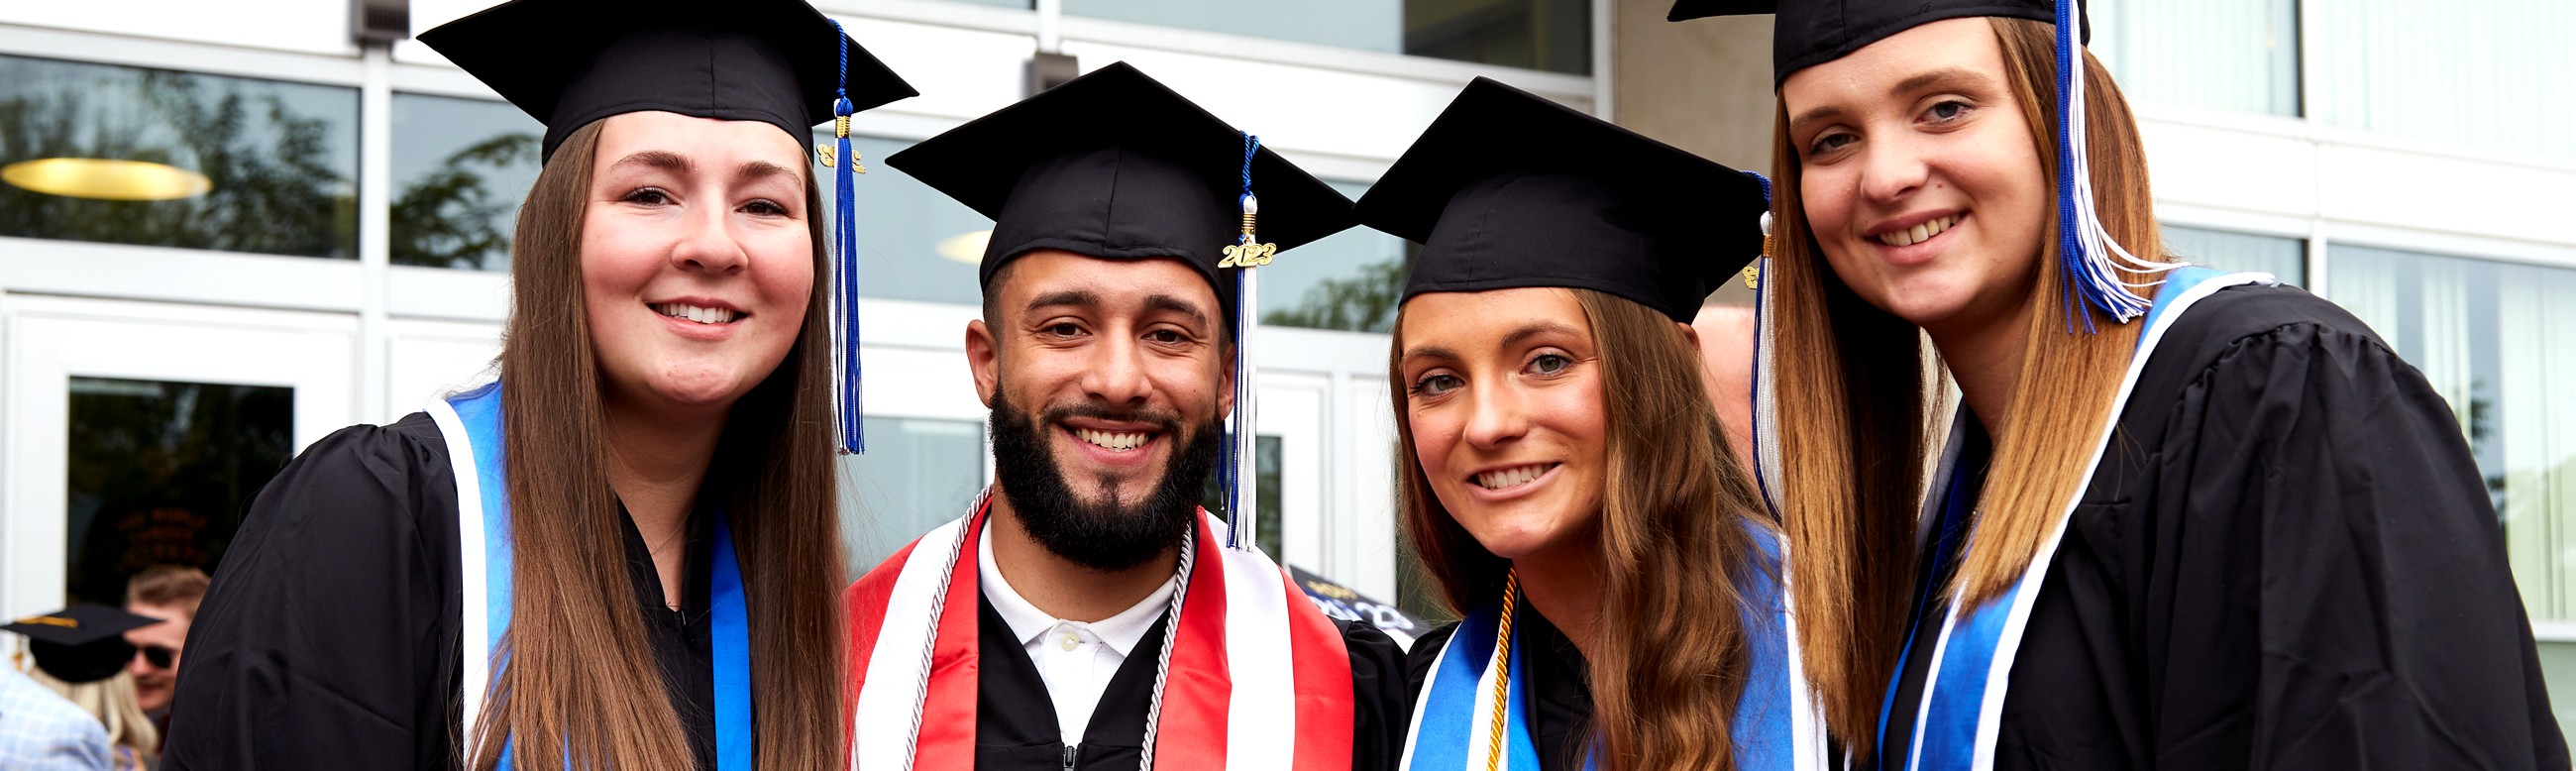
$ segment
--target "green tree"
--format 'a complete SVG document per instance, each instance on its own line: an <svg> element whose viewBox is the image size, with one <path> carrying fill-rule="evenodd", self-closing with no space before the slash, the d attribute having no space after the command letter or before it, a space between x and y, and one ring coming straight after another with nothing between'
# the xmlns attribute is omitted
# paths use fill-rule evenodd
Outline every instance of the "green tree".
<svg viewBox="0 0 2576 771"><path fill-rule="evenodd" d="M490 182L493 173L539 162L539 137L531 132L513 132L491 136L451 155L437 168L403 189L391 206L391 260L394 264L496 270L506 267L511 234L507 224L521 201L518 196L496 194Z"/></svg>

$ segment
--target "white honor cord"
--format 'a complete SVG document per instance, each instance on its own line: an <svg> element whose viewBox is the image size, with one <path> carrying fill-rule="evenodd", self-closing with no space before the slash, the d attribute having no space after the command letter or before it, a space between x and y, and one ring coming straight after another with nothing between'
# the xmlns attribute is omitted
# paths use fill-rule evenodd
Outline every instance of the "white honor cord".
<svg viewBox="0 0 2576 771"><path fill-rule="evenodd" d="M903 771L909 771L917 759L919 739L926 702L928 685L939 635L939 625L945 612L946 600L963 550L971 539L965 537L962 527L960 536L951 549L936 589L932 596L935 600L931 612L919 669L907 743L913 750L903 753ZM970 507L970 517L987 516L992 487L987 486Z"/></svg>
<svg viewBox="0 0 2576 771"><path fill-rule="evenodd" d="M1176 586L1166 613L1166 624L1140 752L1139 771L1152 771L1158 725L1170 665L1181 619L1181 610L1189 588L1195 550L1195 535L1198 523L1194 521L1186 533L1182 543Z"/></svg>

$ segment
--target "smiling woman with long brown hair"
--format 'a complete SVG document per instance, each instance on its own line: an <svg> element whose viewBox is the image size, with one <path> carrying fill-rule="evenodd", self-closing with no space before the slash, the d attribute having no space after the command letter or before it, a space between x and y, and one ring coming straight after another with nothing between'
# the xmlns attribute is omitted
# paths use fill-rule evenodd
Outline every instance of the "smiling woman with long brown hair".
<svg viewBox="0 0 2576 771"><path fill-rule="evenodd" d="M2567 768L2568 758L2547 699L2490 500L2455 421L2421 376L2343 309L2258 274L2227 275L2170 261L2159 243L2140 134L2111 76L2081 48L2081 19L2073 0L1685 0L1673 16L1776 12L1778 96L1774 251L1763 278L1767 409L1779 426L1763 465L1789 534L1800 649L1832 734L1863 768ZM1950 437L1936 444L1921 341L1927 339L1963 397Z"/></svg>
<svg viewBox="0 0 2576 771"><path fill-rule="evenodd" d="M1774 531L1749 479L1724 442L1688 323L1711 289L1758 253L1762 186L1753 178L1496 82L1473 82L1358 205L1363 223L1424 244L1409 273L1389 355L1400 450L1400 517L1428 575L1464 621L1417 640L1408 659L1417 716L1403 756L1413 769L1477 767L1504 757L1514 769L1783 769L1820 751L1789 660ZM1553 148L1537 160L1512 150L1530 145Z"/></svg>
<svg viewBox="0 0 2576 771"><path fill-rule="evenodd" d="M495 382L448 397L392 425L347 428L312 445L260 493L195 622L168 747L177 768L408 768L831 769L842 764L839 617L834 600L842 583L833 471L834 328L820 194L805 158L816 122L912 92L802 0L764 0L714 11L676 4L621 7L612 19L571 0L519 0L422 34L421 39L547 124L544 166L521 212L512 250L513 302Z"/></svg>

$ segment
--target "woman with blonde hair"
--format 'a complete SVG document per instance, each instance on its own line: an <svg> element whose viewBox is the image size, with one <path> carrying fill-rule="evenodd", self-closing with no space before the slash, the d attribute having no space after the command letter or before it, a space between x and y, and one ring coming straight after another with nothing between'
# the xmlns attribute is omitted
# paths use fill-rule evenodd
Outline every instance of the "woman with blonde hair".
<svg viewBox="0 0 2576 771"><path fill-rule="evenodd" d="M29 679L61 697L101 725L107 743L109 767L119 771L144 771L155 759L160 733L139 704L133 675L126 670L139 651L123 637L125 632L163 622L105 606L77 605L67 609L16 620L0 629L25 635L35 666L25 673ZM0 758L13 763L35 759L13 756Z"/></svg>
<svg viewBox="0 0 2576 771"><path fill-rule="evenodd" d="M1357 205L1363 223L1424 245L1408 274L1389 357L1399 441L1400 518L1428 576L1463 622L1418 639L1408 656L1415 715L1400 763L1412 769L1783 769L1812 766L1821 751L1789 658L1775 531L1747 475L1732 457L1705 386L1690 321L1713 287L1758 252L1759 180L1489 79L1472 83Z"/></svg>
<svg viewBox="0 0 2576 771"><path fill-rule="evenodd" d="M913 92L803 0L603 5L575 0L516 0L420 34L425 43L545 124L543 163L512 236L512 306L494 382L447 397L391 425L348 427L311 445L258 495L214 580L186 649L168 751L174 765L199 768L835 769L844 762L839 542L834 445L855 443L851 382L856 330L831 314L850 311L850 178L840 178L837 249L827 249L821 190L810 163L815 125Z"/></svg>
<svg viewBox="0 0 2576 771"><path fill-rule="evenodd" d="M1789 537L1800 650L1831 732L1861 768L2563 768L2568 765L2488 494L2454 419L2421 376L2343 309L2258 274L2226 275L2177 263L2160 248L2139 132L2108 73L2081 49L2081 19L2072 0L1685 0L1673 17L1775 12L1779 98L1771 256L1763 275L1763 413L1778 424L1756 443ZM1964 398L1947 441L1935 445L1921 339L1927 338Z"/></svg>

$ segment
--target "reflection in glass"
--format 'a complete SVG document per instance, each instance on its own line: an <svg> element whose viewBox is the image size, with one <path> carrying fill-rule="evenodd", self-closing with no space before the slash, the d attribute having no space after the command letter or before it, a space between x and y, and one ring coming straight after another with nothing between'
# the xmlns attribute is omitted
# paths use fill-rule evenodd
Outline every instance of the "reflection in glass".
<svg viewBox="0 0 2576 771"><path fill-rule="evenodd" d="M983 302L978 270L982 252L979 241L970 250L942 249L943 242L956 244L989 234L993 221L898 170L877 162L911 143L868 137L852 137L853 151L859 154L864 172L855 177L855 216L857 223L858 283L861 296L973 305ZM838 175L834 168L812 166L824 206L825 232L830 234ZM829 133L818 133L817 143L825 146L837 140Z"/></svg>
<svg viewBox="0 0 2576 771"><path fill-rule="evenodd" d="M840 456L842 478L839 507L845 551L852 581L922 534L966 514L968 506L984 485L984 428L979 422L870 416L864 420L870 448L866 454Z"/></svg>
<svg viewBox="0 0 2576 771"><path fill-rule="evenodd" d="M1261 323L1270 325L1382 333L1390 331L1411 245L1402 239L1367 227L1355 227L1283 253L1260 272ZM1366 191L1368 183L1333 181L1328 183L1345 195L1355 199Z"/></svg>
<svg viewBox="0 0 2576 771"><path fill-rule="evenodd" d="M2253 271L2270 273L2283 284L2304 285L2306 242L2301 239L2259 235L2167 225L2161 228L2164 250L2192 263L2230 271Z"/></svg>
<svg viewBox="0 0 2576 771"><path fill-rule="evenodd" d="M1291 3L1272 0L1063 0L1064 14L1340 47L1584 75L1590 73L1590 6L1582 0L1311 0Z"/></svg>
<svg viewBox="0 0 2576 771"><path fill-rule="evenodd" d="M2334 244L2328 253L2330 296L2367 323L2448 401L2494 500L2504 530L2509 560L2529 615L2536 619L2576 619L2576 307L2564 299L2576 295L2576 270L2447 257Z"/></svg>
<svg viewBox="0 0 2576 771"><path fill-rule="evenodd" d="M2292 117L2301 115L2299 0L2091 0L2088 13L2093 23L2088 49L2113 73L2126 97L2137 102Z"/></svg>
<svg viewBox="0 0 2576 771"><path fill-rule="evenodd" d="M1282 440L1275 436L1257 436L1255 449L1256 485L1256 504L1255 541L1265 554L1282 562L1281 507ZM1203 489L1201 506L1216 516L1225 517L1224 462L1220 457L1218 469L1211 473Z"/></svg>
<svg viewBox="0 0 2576 771"><path fill-rule="evenodd" d="M291 457L292 388L74 377L69 383L66 576L68 601L122 605L127 578L145 568L167 563L215 572L251 498Z"/></svg>
<svg viewBox="0 0 2576 771"><path fill-rule="evenodd" d="M92 158L159 163L205 176L205 194L171 200L100 200L39 193L13 185L0 185L0 235L344 259L356 257L357 93L355 89L0 55L0 165L50 158Z"/></svg>
<svg viewBox="0 0 2576 771"><path fill-rule="evenodd" d="M398 93L392 96L391 208L391 260L392 264L504 271L509 269L509 247L518 209L537 176L542 125L512 105L500 102Z"/></svg>

